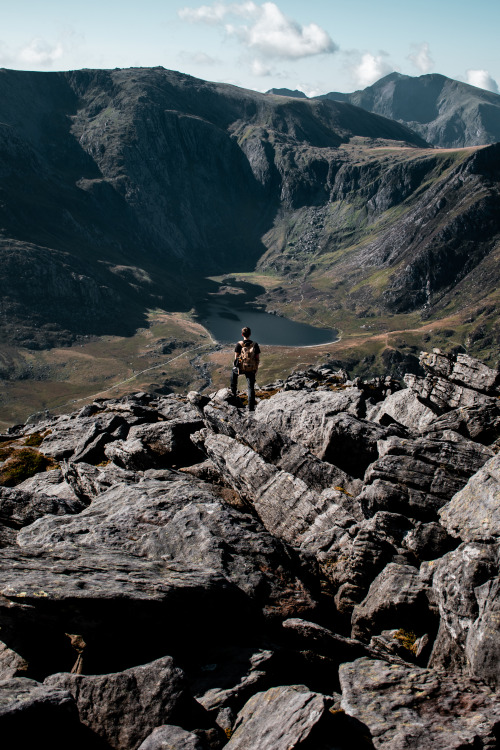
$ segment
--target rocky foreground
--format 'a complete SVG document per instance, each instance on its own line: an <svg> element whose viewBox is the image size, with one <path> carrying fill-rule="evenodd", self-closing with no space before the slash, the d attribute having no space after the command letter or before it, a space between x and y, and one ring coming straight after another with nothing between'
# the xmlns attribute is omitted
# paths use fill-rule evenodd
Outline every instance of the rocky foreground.
<svg viewBox="0 0 500 750"><path fill-rule="evenodd" d="M209 397L196 393L156 397L141 392L118 400L98 400L77 413L12 428L0 444L0 703L0 730L23 749L44 743L53 748L136 750L230 750L438 749L495 748L500 745L500 454L500 374L465 355L445 356L437 350L420 358L427 376L407 376L404 390L392 380L354 381L328 367L301 373L263 388L255 414L247 414L241 401L225 389Z"/></svg>

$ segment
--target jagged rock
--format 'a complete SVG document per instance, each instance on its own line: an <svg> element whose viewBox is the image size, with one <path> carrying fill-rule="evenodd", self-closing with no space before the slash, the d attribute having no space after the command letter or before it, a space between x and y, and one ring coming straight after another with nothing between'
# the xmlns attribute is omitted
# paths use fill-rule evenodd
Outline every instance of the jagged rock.
<svg viewBox="0 0 500 750"><path fill-rule="evenodd" d="M413 528L404 537L402 541L402 546L413 554L416 562L420 563L427 560L432 560L441 557L455 547L457 543L438 522L423 523L418 521Z"/></svg>
<svg viewBox="0 0 500 750"><path fill-rule="evenodd" d="M190 440L189 436L203 427L203 422L197 413L191 422L174 419L164 422L144 424L130 428L126 441L118 440L105 447L106 456L125 469L138 471L150 468L161 468L176 465L184 465L200 461L200 455Z"/></svg>
<svg viewBox="0 0 500 750"><path fill-rule="evenodd" d="M18 544L22 547L53 550L65 550L87 548L121 551L125 550L142 556L147 537L153 535L173 518L177 511L191 502L212 503L218 499L212 492L210 486L172 472L170 481L143 480L133 484L118 484L97 496L91 504L77 516L63 518L47 517L25 529L22 537L18 537Z"/></svg>
<svg viewBox="0 0 500 750"><path fill-rule="evenodd" d="M440 617L440 625L428 666L466 672L495 684L500 682L500 659L498 654L499 632L497 579L500 559L500 546L475 542L461 545L438 560L423 564L421 573L430 585L429 594L431 604L437 607Z"/></svg>
<svg viewBox="0 0 500 750"><path fill-rule="evenodd" d="M35 493L17 488L0 487L0 523L15 529L21 528L33 523L37 519L41 518L50 514L59 516L77 514L87 506L78 499L68 499L58 496L51 496L41 493Z"/></svg>
<svg viewBox="0 0 500 750"><path fill-rule="evenodd" d="M129 748L133 750L150 735L154 728L167 721L181 724L187 720L190 711L196 712L196 703L187 695L184 675L171 658L167 656L153 662L112 674L87 675L58 673L47 677L44 682L45 686L71 694L76 702L81 722L88 727L115 749Z"/></svg>
<svg viewBox="0 0 500 750"><path fill-rule="evenodd" d="M420 437L414 440L391 437L379 445L379 459L369 466L365 475L365 487L358 499L366 513L370 515L380 509L396 512L401 512L418 519L435 520L437 512L494 453L490 449L463 438L453 439L454 433L445 439L439 440Z"/></svg>
<svg viewBox="0 0 500 750"><path fill-rule="evenodd" d="M282 623L287 639L287 643L301 650L308 650L327 657L335 663L339 664L345 661L352 661L363 656L377 657L375 650L355 638L348 638L333 632L324 627L313 622L309 622L299 618L290 618Z"/></svg>
<svg viewBox="0 0 500 750"><path fill-rule="evenodd" d="M410 388L394 392L383 401L370 409L367 413L367 418L375 422L382 423L388 417L412 431L423 432L436 418L436 412L423 403Z"/></svg>
<svg viewBox="0 0 500 750"><path fill-rule="evenodd" d="M165 651L165 642L176 648L217 641L235 632L245 633L255 625L255 611L241 591L213 571L186 569L120 552L90 549L56 553L8 548L0 551L0 623L4 642L28 661L31 674L47 675L56 671L70 671L77 657L65 634L80 634L86 645L81 661L85 672L116 671L157 658ZM203 628L201 633L198 621L203 612Z"/></svg>
<svg viewBox="0 0 500 750"><path fill-rule="evenodd" d="M207 426L215 432L236 439L251 448L266 461L304 481L309 488L320 492L324 489L334 486L341 486L354 494L359 490L359 484L343 471L335 466L319 459L308 450L285 435L278 432L267 424L256 420L252 417L242 416L237 408L223 402L209 404L204 410L204 415Z"/></svg>
<svg viewBox="0 0 500 750"><path fill-rule="evenodd" d="M456 357L448 356L437 349L430 353L422 352L419 360L424 369L441 377L481 392L494 394L499 392L500 378L499 371L488 367L478 360L459 352Z"/></svg>
<svg viewBox="0 0 500 750"><path fill-rule="evenodd" d="M63 462L62 467L62 471L66 481L69 484L76 496L88 504L95 498L111 487L116 484L136 484L141 477L135 472L125 470L110 461L107 465L101 466L94 466L81 462L77 464L70 462Z"/></svg>
<svg viewBox="0 0 500 750"><path fill-rule="evenodd" d="M396 557L401 562L401 541L412 525L405 517L385 512L379 512L372 518L345 529L338 529L334 541L328 549L318 554L318 558L323 574L335 593L335 602L338 610L343 614L350 614L354 606L363 600L371 583L382 569Z"/></svg>
<svg viewBox="0 0 500 750"><path fill-rule="evenodd" d="M462 407L448 411L431 422L423 432L430 437L434 434L440 435L446 430L451 430L482 444L489 445L495 441L500 435L500 408L498 404L491 401L487 403L468 407Z"/></svg>
<svg viewBox="0 0 500 750"><path fill-rule="evenodd" d="M139 552L151 558L174 562L185 567L202 567L219 572L263 608L268 616L287 616L292 612L298 613L312 611L316 608L316 602L311 588L314 584L312 576L300 569L300 562L285 545L266 531L256 519L217 502L197 503L193 502L180 509L167 524L143 539L137 546Z"/></svg>
<svg viewBox="0 0 500 750"><path fill-rule="evenodd" d="M269 649L255 649L239 646L224 649L217 653L210 653L210 663L204 663L191 680L191 687L193 694L199 703L208 711L219 714L223 709L229 709L237 712L250 697L251 695L267 686L274 673L275 653Z"/></svg>
<svg viewBox="0 0 500 750"><path fill-rule="evenodd" d="M229 750L287 750L291 747L296 747L306 740L327 709L327 702L324 695L311 692L303 685L292 685L291 686L271 688L264 693L258 693L250 699L239 714L232 737L225 747Z"/></svg>
<svg viewBox="0 0 500 750"><path fill-rule="evenodd" d="M407 437L407 431L399 425L394 424L387 427L383 427L367 420L363 420L345 412L341 412L331 417L329 421L329 432L328 445L323 451L323 460L334 464L342 469L351 476L362 478L368 465L378 458L377 442L386 439L393 434L402 437Z"/></svg>
<svg viewBox="0 0 500 750"><path fill-rule="evenodd" d="M21 656L11 649L7 647L4 643L0 641L0 680L5 680L17 677L24 677L28 668L28 663Z"/></svg>
<svg viewBox="0 0 500 750"><path fill-rule="evenodd" d="M98 744L92 742L92 737L85 736L81 729L76 705L70 693L60 688L43 685L36 681L22 677L0 680L0 731L4 742L11 743L20 748L29 748L41 745L59 750L67 749L69 737L71 745L79 750L99 748Z"/></svg>
<svg viewBox="0 0 500 750"><path fill-rule="evenodd" d="M34 493L41 493L62 498L66 500L77 501L78 497L64 475L62 469L54 469L44 472L40 472L22 482L15 487L19 490Z"/></svg>
<svg viewBox="0 0 500 750"><path fill-rule="evenodd" d="M100 415L80 418L76 415L71 415L57 419L50 427L51 432L43 440L39 448L44 454L59 460L68 458L74 454L79 454L79 460L99 460L103 456L102 449L107 442L113 440L113 432L127 424L121 416L111 413L100 413Z"/></svg>
<svg viewBox="0 0 500 750"><path fill-rule="evenodd" d="M458 537L465 541L496 541L500 536L500 453L488 460L478 472L471 477L465 487L454 495L450 501L439 512L441 522L453 536Z"/></svg>
<svg viewBox="0 0 500 750"><path fill-rule="evenodd" d="M256 408L255 415L256 419L269 425L279 432L302 444L322 460L328 450L331 432L330 418L341 412L347 412L355 417L363 417L365 409L363 392L355 387L344 387L340 390L328 392L280 392L271 399L261 401Z"/></svg>
<svg viewBox="0 0 500 750"><path fill-rule="evenodd" d="M458 408L467 407L475 407L487 405L496 406L496 397L486 395L473 389L436 376L428 375L424 378L416 375L408 374L404 378L405 382L410 390L421 399L434 405L438 412L444 412Z"/></svg>
<svg viewBox="0 0 500 750"><path fill-rule="evenodd" d="M179 727L172 725L164 724L155 729L140 745L138 750L206 750L206 745L202 742L198 736Z"/></svg>
<svg viewBox="0 0 500 750"><path fill-rule="evenodd" d="M495 747L500 719L500 707L496 698L486 687L472 681L417 667L389 664L383 661L362 658L351 663L341 664L339 673L342 690L342 707L345 712L365 724L371 734L374 747L386 750L420 750L425 747L435 750L473 750L478 747Z"/></svg>
<svg viewBox="0 0 500 750"><path fill-rule="evenodd" d="M269 532L290 543L295 543L301 534L305 533L316 518L327 510L333 503L327 490L325 495L310 490L304 482L264 461L260 456L248 447L225 435L216 435L205 430L201 437L205 451L218 468L227 483L248 500L252 504L264 526Z"/></svg>
<svg viewBox="0 0 500 750"><path fill-rule="evenodd" d="M389 563L373 581L366 597L361 603L354 608L352 616L352 637L363 640L369 641L370 637L387 629L393 628L412 631L419 636L429 631L430 619L426 595L427 585L419 576L417 568L409 565L403 565L395 563Z"/></svg>

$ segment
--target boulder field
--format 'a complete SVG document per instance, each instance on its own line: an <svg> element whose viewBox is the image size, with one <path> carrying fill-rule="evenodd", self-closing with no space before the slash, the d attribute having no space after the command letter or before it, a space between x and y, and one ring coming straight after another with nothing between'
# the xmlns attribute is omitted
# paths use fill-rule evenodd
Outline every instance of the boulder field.
<svg viewBox="0 0 500 750"><path fill-rule="evenodd" d="M404 386L390 378L362 381L326 365L260 387L255 413L227 389L215 393L159 396L140 392L115 400L99 399L74 413L10 428L0 441L0 731L16 738L16 746L85 750L350 750L360 748L457 750L498 748L500 739L500 373L463 354L446 355L437 350L419 357L425 376L407 375Z"/></svg>

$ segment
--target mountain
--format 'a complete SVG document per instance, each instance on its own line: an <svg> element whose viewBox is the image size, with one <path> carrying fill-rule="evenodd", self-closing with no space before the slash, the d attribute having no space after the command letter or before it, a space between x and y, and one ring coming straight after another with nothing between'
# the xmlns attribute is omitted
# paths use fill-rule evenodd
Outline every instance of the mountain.
<svg viewBox="0 0 500 750"><path fill-rule="evenodd" d="M162 69L134 69L43 74L0 70L0 153L2 168L0 190L0 284L3 337L18 345L35 348L73 339L76 334L130 333L143 323L146 308L190 309L203 276L234 269L251 270L265 249L260 240L280 204L281 178L296 149L335 149L354 137L380 137L423 146L423 140L402 126L356 108L332 102L286 101L225 85L213 84Z"/></svg>
<svg viewBox="0 0 500 750"><path fill-rule="evenodd" d="M348 94L329 93L317 98L338 101L346 101L404 124L422 136L426 141L440 148L454 148L488 144L500 141L500 95L436 74L431 74L413 77L394 72L365 89Z"/></svg>
<svg viewBox="0 0 500 750"><path fill-rule="evenodd" d="M302 91L296 90L292 90L285 88L272 88L265 93L267 94L285 96L294 98L298 98L307 99L308 97Z"/></svg>
<svg viewBox="0 0 500 750"><path fill-rule="evenodd" d="M424 376L405 375L405 389L389 377L353 381L330 365L267 384L252 415L228 388L206 395L194 391L162 396L136 392L119 399L98 399L75 412L19 426L0 436L0 727L22 748L93 750L285 750L295 748L351 750L474 750L498 747L500 670L500 506L500 373L464 354L448 356L438 351L420 357Z"/></svg>
<svg viewBox="0 0 500 750"><path fill-rule="evenodd" d="M257 280L258 304L279 314L323 328L340 330L340 342L332 353L361 376L369 367L382 373L389 365L395 375L428 344L468 352L494 365L500 341L498 271L500 259L500 145L438 150L404 125L347 102L266 95L228 85L210 83L162 68L35 73L0 70L0 374L7 385L0 395L0 404L18 403L8 421L84 394L90 395L147 367L158 367L158 354L175 349L190 351L207 340L206 332L187 320L201 298L220 289L212 279L245 272L244 282ZM209 356L199 366L191 363L172 378L169 388L196 381L202 371L206 385L225 376L225 363ZM110 344L74 351L96 336L129 337L110 365ZM266 358L273 377L285 375L286 357L277 350ZM79 390L71 386L77 370L82 373ZM141 330L141 349L131 356ZM94 366L97 351L103 367Z"/></svg>

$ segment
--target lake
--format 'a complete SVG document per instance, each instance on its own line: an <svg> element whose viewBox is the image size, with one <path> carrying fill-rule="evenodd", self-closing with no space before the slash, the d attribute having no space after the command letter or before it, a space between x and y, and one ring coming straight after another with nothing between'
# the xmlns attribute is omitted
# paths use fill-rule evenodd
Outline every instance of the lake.
<svg viewBox="0 0 500 750"><path fill-rule="evenodd" d="M254 302L256 296L264 291L262 287L242 282L232 282L231 287L241 292L209 294L197 308L197 318L202 325L207 328L217 342L232 344L241 339L241 328L246 325L252 329L252 337L262 345L278 345L292 347L312 346L330 343L338 340L338 330L318 328L302 323L296 322L280 316L268 313Z"/></svg>

